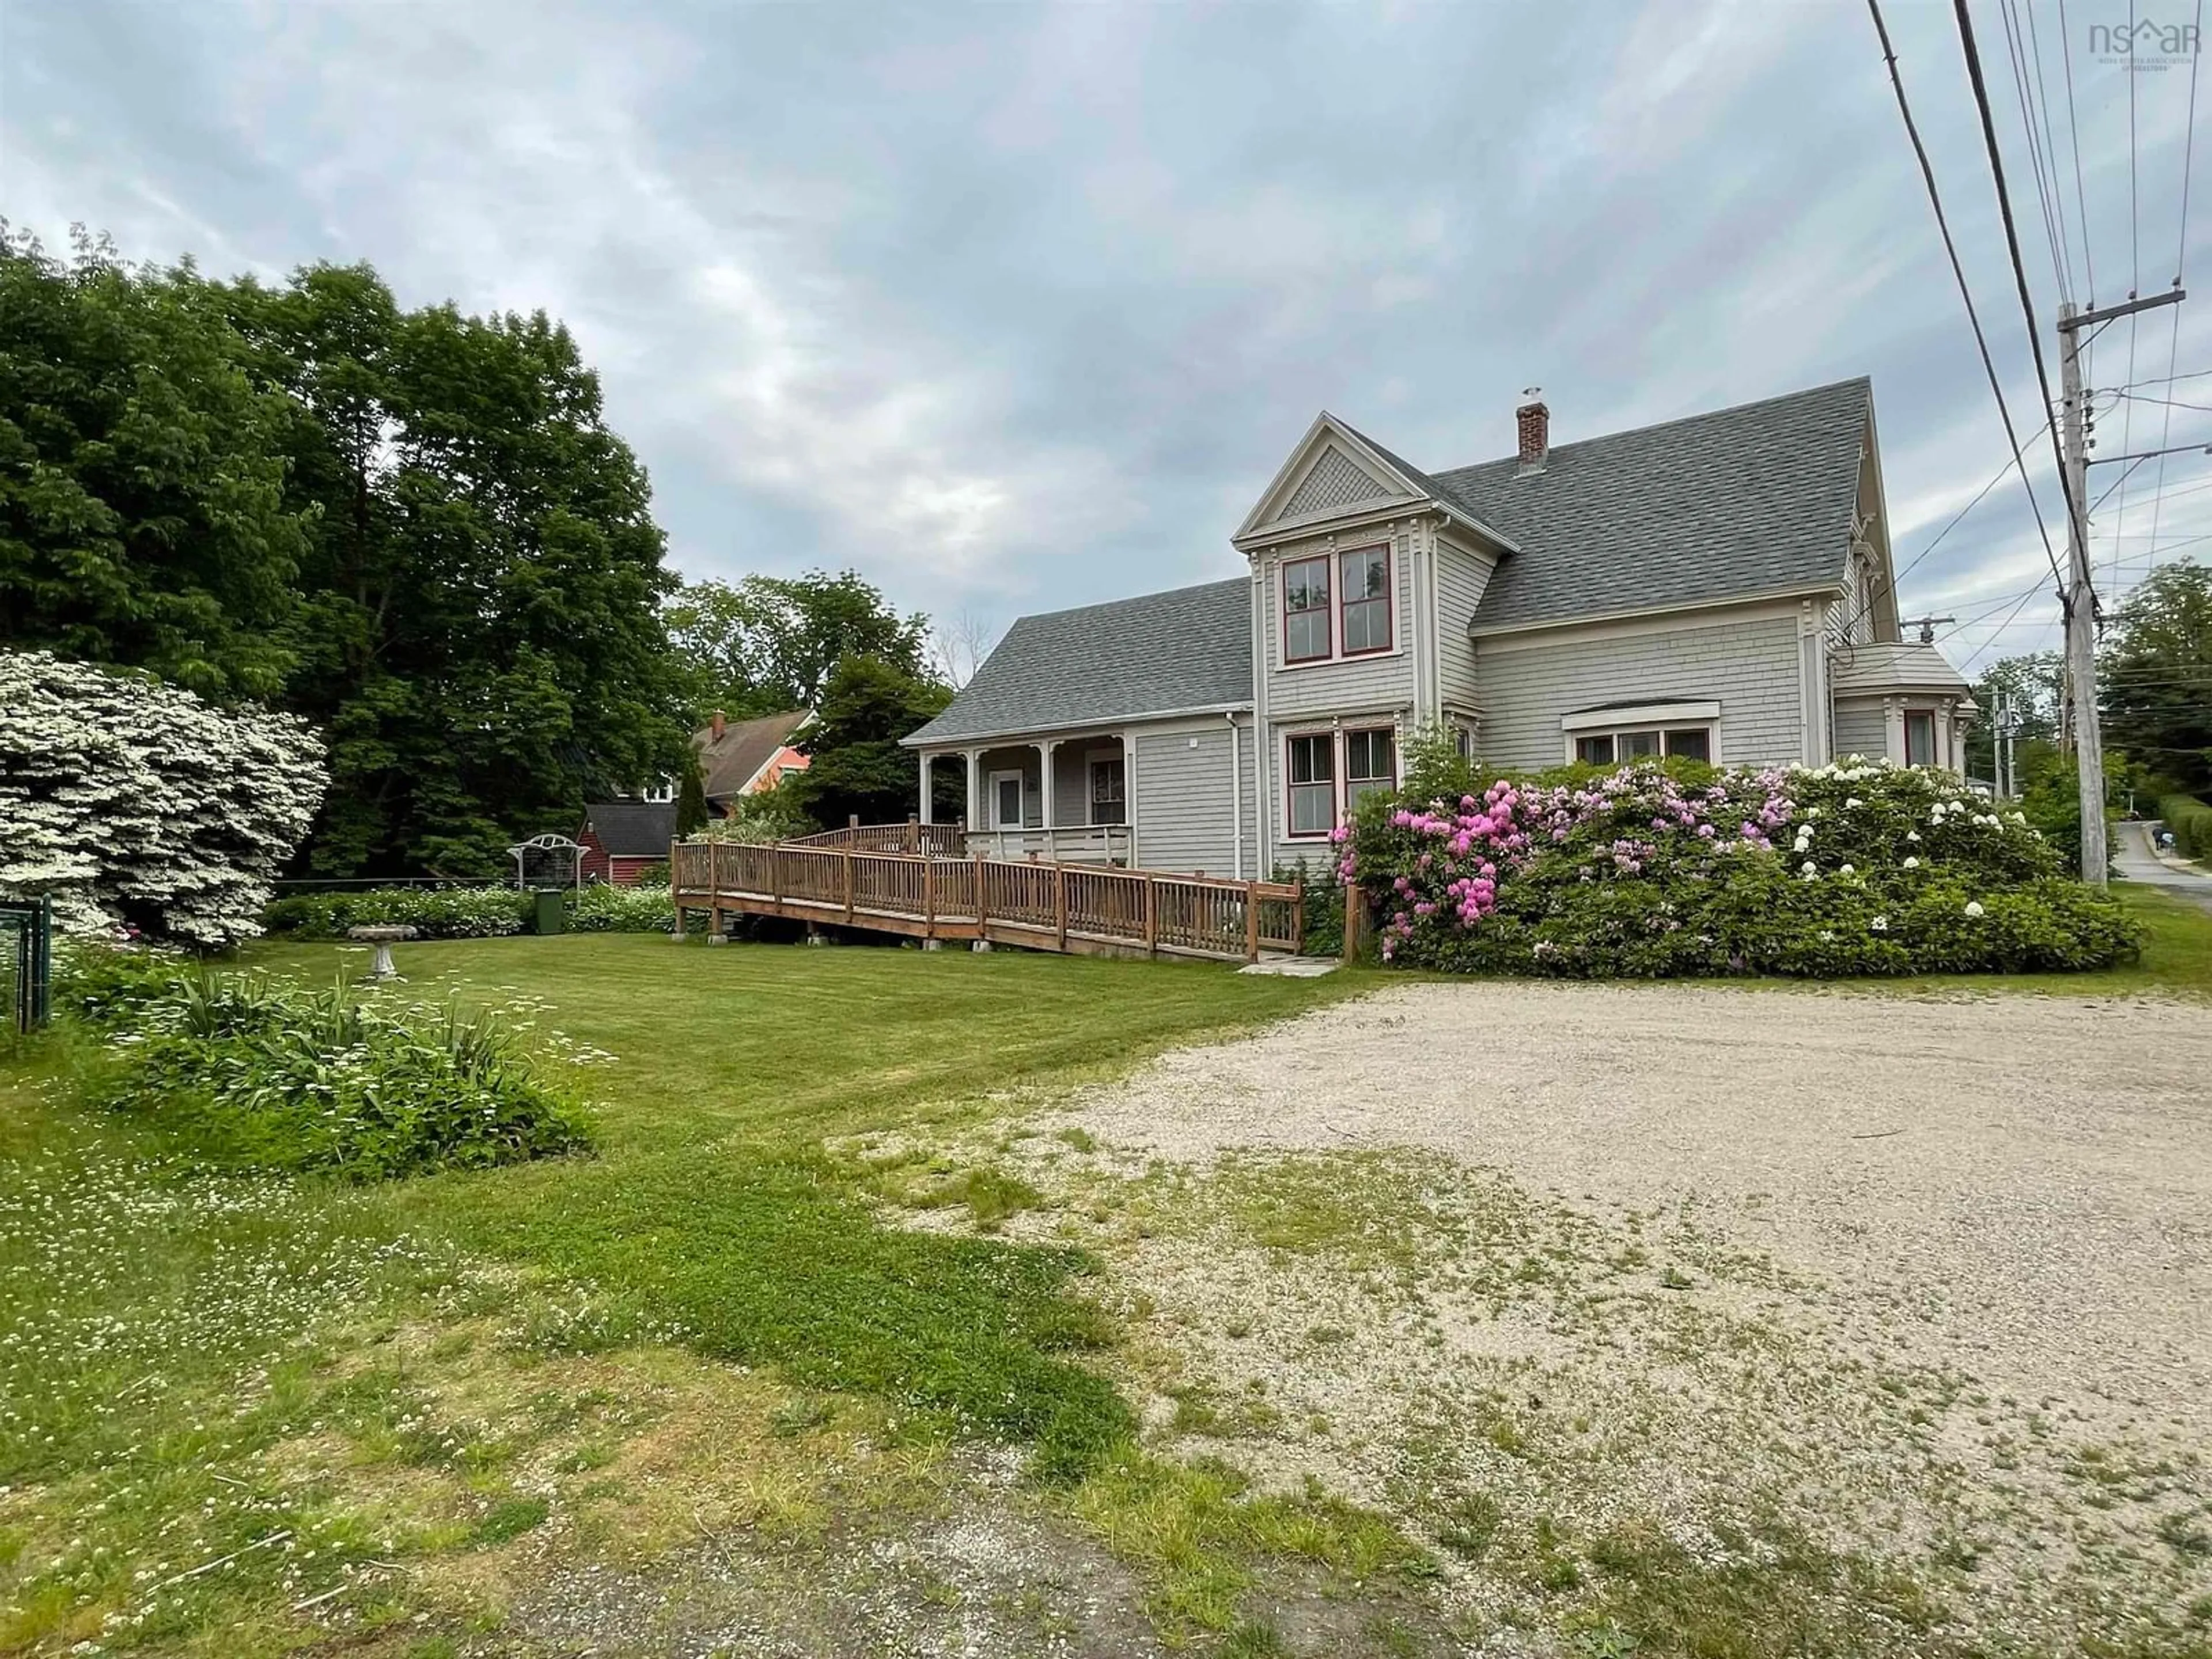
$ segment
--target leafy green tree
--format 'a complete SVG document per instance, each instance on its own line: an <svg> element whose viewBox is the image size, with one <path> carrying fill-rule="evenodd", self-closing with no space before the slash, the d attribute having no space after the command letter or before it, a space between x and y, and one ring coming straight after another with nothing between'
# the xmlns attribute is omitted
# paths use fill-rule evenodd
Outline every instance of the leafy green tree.
<svg viewBox="0 0 2212 1659"><path fill-rule="evenodd" d="M599 387L567 331L543 315L467 318L448 305L404 313L368 266L302 270L282 289L241 282L229 290L230 313L269 379L289 392L301 413L287 434L293 500L314 524L289 643L297 661L285 699L329 733L333 789L310 853L311 867L331 873L497 872L509 842L568 819L583 801L676 767L685 756L683 681L659 613L672 587L643 469L603 421Z"/></svg>
<svg viewBox="0 0 2212 1659"><path fill-rule="evenodd" d="M804 735L800 745L810 757L810 767L784 781L800 808L818 824L835 827L857 813L864 823L900 822L915 810L920 775L918 757L898 742L940 712L952 698L951 689L905 665L868 655L848 655L836 664L824 687L815 720Z"/></svg>
<svg viewBox="0 0 2212 1659"><path fill-rule="evenodd" d="M751 718L794 708L817 708L836 668L848 656L874 657L911 676L924 676L928 624L924 615L899 616L879 590L850 569L834 574L817 570L793 579L750 574L732 584L709 580L686 585L665 612L672 641L687 665L696 714L720 708L735 719Z"/></svg>
<svg viewBox="0 0 2212 1659"><path fill-rule="evenodd" d="M295 606L293 586L313 532L313 505L287 491L283 438L295 418L289 399L260 382L252 355L225 319L223 291L184 264L167 270L125 266L109 243L79 234L66 263L0 222L0 642L50 648L72 658L143 667L217 702L275 696L292 665L285 626Z"/></svg>
<svg viewBox="0 0 2212 1659"><path fill-rule="evenodd" d="M2136 755L2148 769L2197 794L2212 787L2212 568L2185 561L2161 566L2135 587L2108 625L2098 667L2106 743Z"/></svg>
<svg viewBox="0 0 2212 1659"><path fill-rule="evenodd" d="M686 838L695 834L708 823L710 815L705 794L702 773L695 754L682 769L677 803L675 833L678 838Z"/></svg>

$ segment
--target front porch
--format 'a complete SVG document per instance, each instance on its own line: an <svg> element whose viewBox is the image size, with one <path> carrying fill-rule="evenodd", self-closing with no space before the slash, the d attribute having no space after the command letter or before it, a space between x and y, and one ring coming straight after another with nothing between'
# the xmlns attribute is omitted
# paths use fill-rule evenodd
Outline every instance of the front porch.
<svg viewBox="0 0 2212 1659"><path fill-rule="evenodd" d="M1133 771L1133 738L1125 731L1109 729L921 753L919 820L926 826L933 822L934 787L941 767L961 768L966 807L961 828L968 854L1001 860L1127 866L1133 862L1135 837L1129 781Z"/></svg>

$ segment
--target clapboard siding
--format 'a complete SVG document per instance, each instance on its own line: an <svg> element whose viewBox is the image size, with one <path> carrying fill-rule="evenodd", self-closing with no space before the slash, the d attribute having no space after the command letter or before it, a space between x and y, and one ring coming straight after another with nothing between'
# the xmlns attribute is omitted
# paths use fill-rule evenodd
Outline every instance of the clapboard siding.
<svg viewBox="0 0 2212 1659"><path fill-rule="evenodd" d="M1446 705L1465 708L1476 700L1479 686L1474 648L1468 630L1489 580L1491 565L1472 553L1440 538L1436 550L1437 628L1440 696Z"/></svg>
<svg viewBox="0 0 2212 1659"><path fill-rule="evenodd" d="M1407 536L1384 532L1371 538L1355 533L1340 536L1335 549L1320 538L1270 551L1264 562L1262 631L1267 677L1267 705L1273 716L1292 716L1348 709L1394 708L1412 704L1414 685L1409 641L1413 601ZM1390 653L1286 668L1282 665L1283 622L1279 595L1279 571L1284 562L1354 549L1386 539L1392 546L1393 649ZM1339 573L1332 567L1333 603Z"/></svg>
<svg viewBox="0 0 2212 1659"><path fill-rule="evenodd" d="M1878 700L1838 701L1834 715L1834 754L1838 759L1856 755L1875 760L1886 757L1887 745L1886 713L1881 701Z"/></svg>
<svg viewBox="0 0 2212 1659"><path fill-rule="evenodd" d="M1796 623L1790 616L1577 640L1568 634L1514 649L1478 648L1481 753L1485 762L1508 768L1558 765L1565 755L1562 718L1571 713L1607 704L1717 700L1721 706L1718 735L1719 758L1729 763L1783 763L1803 757L1801 664Z"/></svg>
<svg viewBox="0 0 2212 1659"><path fill-rule="evenodd" d="M1231 729L1225 720L1207 726L1142 731L1136 734L1137 864L1147 869L1176 872L1197 872L1224 877L1235 874L1237 851L1231 796L1249 794L1249 757L1232 776ZM1255 856L1248 805L1244 859L1249 867Z"/></svg>

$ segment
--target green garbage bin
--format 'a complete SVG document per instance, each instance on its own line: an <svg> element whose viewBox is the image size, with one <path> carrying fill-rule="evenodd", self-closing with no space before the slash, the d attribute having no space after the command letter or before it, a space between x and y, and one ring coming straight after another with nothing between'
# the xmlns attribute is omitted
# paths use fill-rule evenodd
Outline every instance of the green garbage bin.
<svg viewBox="0 0 2212 1659"><path fill-rule="evenodd" d="M553 935L568 932L568 917L564 902L565 889L539 889L535 891L534 932L539 935Z"/></svg>

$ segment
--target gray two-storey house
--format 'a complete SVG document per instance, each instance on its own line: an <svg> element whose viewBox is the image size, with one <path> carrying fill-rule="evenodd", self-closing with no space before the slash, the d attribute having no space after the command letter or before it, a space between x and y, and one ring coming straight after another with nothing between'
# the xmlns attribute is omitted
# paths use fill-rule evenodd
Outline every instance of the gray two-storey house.
<svg viewBox="0 0 2212 1659"><path fill-rule="evenodd" d="M1408 733L1442 729L1486 763L1516 769L1677 753L1722 763L1820 763L1846 753L1958 769L1971 702L1967 684L1933 647L1901 641L1870 386L1863 378L1554 448L1542 402L1518 409L1516 453L1499 460L1425 474L1326 412L1317 418L1231 539L1247 572L1226 580L1020 619L943 714L903 741L921 754L927 817L933 768L963 769L971 850L1252 878L1313 852L1365 791L1395 785Z"/></svg>

